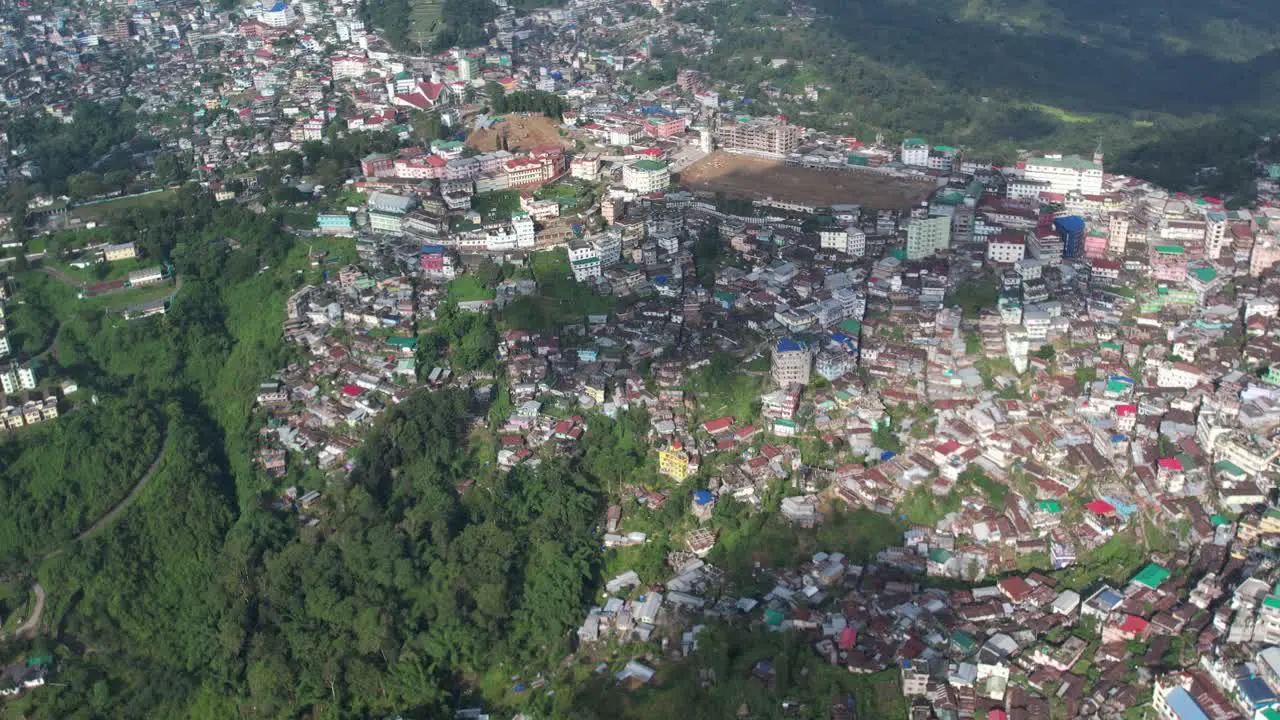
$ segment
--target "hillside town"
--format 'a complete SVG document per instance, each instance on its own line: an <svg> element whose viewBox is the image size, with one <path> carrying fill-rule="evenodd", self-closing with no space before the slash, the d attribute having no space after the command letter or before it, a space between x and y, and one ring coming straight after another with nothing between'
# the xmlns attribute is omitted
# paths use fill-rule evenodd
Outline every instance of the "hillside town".
<svg viewBox="0 0 1280 720"><path fill-rule="evenodd" d="M646 465L613 493L599 532L612 574L575 633L579 654L606 647L649 648L611 669L620 684L638 688L694 650L709 624L800 636L821 660L860 675L889 674L911 719L1074 717L1251 720L1280 718L1280 505L1280 167L1256 167L1258 202L1246 207L1108 171L1104 146L1082 155L1040 148L1005 166L923 138L851 138L737 101L743 92L693 68L717 37L650 2L653 12L588 0L522 13L500 1L487 45L416 55L396 51L362 16L356 1L237 6L135 2L126 13L100 13L86 5L4 11L0 68L19 67L0 78L0 119L36 107L61 123L77 123L80 103L135 103L136 131L153 142L132 156L149 191L163 186L160 157L174 156L223 203L287 205L292 229L310 246L306 274L283 308L288 362L257 382L254 464L278 486L274 507L308 525L323 524L322 495L356 466L363 432L414 389L466 388L476 405L472 426L497 432L491 461L504 472L584 453L593 436L633 425ZM850 512L878 515L893 532L867 547L816 546L797 563L728 567L720 519L727 509L772 518L798 537L812 538ZM37 384L38 361L10 357L0 303L0 422L12 430L58 417L56 392ZM92 229L76 205L131 196L124 187L79 198L42 193L0 228L41 234ZM619 77L650 64L648 35L677 37L689 53L673 82L630 88ZM0 123L0 177L37 185L46 171ZM0 693L39 692L47 662L8 669ZM657 543L651 514L673 504L659 570L629 566ZM815 103L826 90L810 83L802 93L766 88L779 102ZM376 148L329 172L330 150L346 147ZM268 173L266 159L292 153L299 172ZM125 276L134 288L163 279L150 265ZM132 307L133 318L164 314L167 299ZM109 245L95 263L123 258Z"/></svg>

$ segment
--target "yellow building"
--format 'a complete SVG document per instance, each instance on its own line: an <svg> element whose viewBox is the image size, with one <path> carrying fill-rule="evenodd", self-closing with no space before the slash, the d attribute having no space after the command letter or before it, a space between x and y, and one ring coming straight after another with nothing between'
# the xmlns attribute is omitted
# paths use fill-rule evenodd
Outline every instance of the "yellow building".
<svg viewBox="0 0 1280 720"><path fill-rule="evenodd" d="M672 443L670 447L659 451L660 472L679 481L683 481L689 474L689 455L684 451L681 443L677 441Z"/></svg>

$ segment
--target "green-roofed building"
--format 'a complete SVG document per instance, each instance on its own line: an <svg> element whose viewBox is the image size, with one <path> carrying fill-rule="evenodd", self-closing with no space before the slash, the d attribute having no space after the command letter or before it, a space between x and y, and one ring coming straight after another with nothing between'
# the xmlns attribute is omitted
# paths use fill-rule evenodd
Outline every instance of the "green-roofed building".
<svg viewBox="0 0 1280 720"><path fill-rule="evenodd" d="M1190 271L1199 281L1206 284L1212 282L1216 279L1218 274L1215 268L1209 267L1198 267Z"/></svg>
<svg viewBox="0 0 1280 720"><path fill-rule="evenodd" d="M417 343L417 338L396 336L388 338L386 343L393 348L411 352L416 349Z"/></svg>
<svg viewBox="0 0 1280 720"><path fill-rule="evenodd" d="M933 563L944 564L948 562L953 555L950 551L942 548L934 548L928 552L928 560Z"/></svg>
<svg viewBox="0 0 1280 720"><path fill-rule="evenodd" d="M1226 460L1222 460L1214 464L1214 471L1239 479L1243 478L1247 475L1244 470L1230 461Z"/></svg>
<svg viewBox="0 0 1280 720"><path fill-rule="evenodd" d="M1133 387L1132 384L1123 381L1121 380L1113 379L1108 381L1106 388L1107 392L1118 394L1122 394L1128 392Z"/></svg>
<svg viewBox="0 0 1280 720"><path fill-rule="evenodd" d="M846 319L838 324L838 329L842 332L851 336L858 336L861 331L861 323L855 319Z"/></svg>
<svg viewBox="0 0 1280 720"><path fill-rule="evenodd" d="M969 655L977 650L978 645L974 637L962 631L955 631L951 637L951 644L964 655Z"/></svg>
<svg viewBox="0 0 1280 720"><path fill-rule="evenodd" d="M1159 565L1154 563L1150 563L1139 572L1134 578L1134 582L1141 584L1153 589L1157 588L1172 575L1170 571Z"/></svg>
<svg viewBox="0 0 1280 720"><path fill-rule="evenodd" d="M1038 510L1054 514L1062 513L1062 506L1057 500L1042 500L1037 503Z"/></svg>
<svg viewBox="0 0 1280 720"><path fill-rule="evenodd" d="M1215 514L1210 517L1211 522L1215 527L1218 526L1228 525L1231 521L1227 518L1219 514Z"/></svg>
<svg viewBox="0 0 1280 720"><path fill-rule="evenodd" d="M780 626L785 618L784 614L779 610L770 608L764 612L764 619L766 624L775 627Z"/></svg>
<svg viewBox="0 0 1280 720"><path fill-rule="evenodd" d="M1154 249L1157 253L1166 254L1173 254L1180 255L1185 253L1185 248L1178 245L1157 245Z"/></svg>

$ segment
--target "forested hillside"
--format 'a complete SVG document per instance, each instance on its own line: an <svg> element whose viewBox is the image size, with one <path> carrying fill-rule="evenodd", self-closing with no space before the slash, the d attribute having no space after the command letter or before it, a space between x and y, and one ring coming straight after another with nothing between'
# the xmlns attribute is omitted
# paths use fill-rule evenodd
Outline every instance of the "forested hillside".
<svg viewBox="0 0 1280 720"><path fill-rule="evenodd" d="M1274 31L1279 23L1267 3L1247 0L1226 7L1152 3L1067 3L1060 0L975 0L965 3L917 0L814 0L812 22L795 17L796 8L783 0L744 0L676 10L676 18L716 30L721 40L696 66L741 93L731 97L754 113L781 112L805 124L867 138L883 132L891 142L911 135L964 148L978 158L1011 163L1021 148L1090 153L1102 142L1110 170L1137 174L1173 188L1197 187L1246 199L1253 181L1248 162L1260 139L1280 125L1280 53ZM646 87L668 83L687 62L679 46L659 47L660 70L649 70L639 78ZM810 85L818 90L817 102L790 101ZM784 66L763 62L765 58L789 60Z"/></svg>

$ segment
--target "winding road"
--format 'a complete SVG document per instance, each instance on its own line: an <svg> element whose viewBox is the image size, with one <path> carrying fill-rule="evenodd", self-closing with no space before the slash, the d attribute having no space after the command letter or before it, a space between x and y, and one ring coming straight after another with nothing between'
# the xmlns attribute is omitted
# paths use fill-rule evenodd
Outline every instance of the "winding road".
<svg viewBox="0 0 1280 720"><path fill-rule="evenodd" d="M169 444L169 437L167 436L155 459L138 481L124 498L88 528L76 536L73 542L79 542L101 531L111 523L136 500L156 470L164 456ZM49 557L62 551L58 550L45 556Z"/></svg>
<svg viewBox="0 0 1280 720"><path fill-rule="evenodd" d="M35 583L33 589L36 599L35 607L30 618L19 626L14 632L14 636L19 638L26 637L32 637L36 634L37 628L43 612L45 604L46 596L45 592L39 583Z"/></svg>

